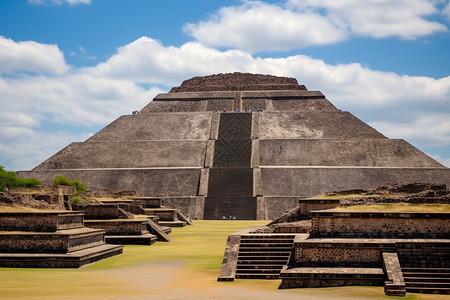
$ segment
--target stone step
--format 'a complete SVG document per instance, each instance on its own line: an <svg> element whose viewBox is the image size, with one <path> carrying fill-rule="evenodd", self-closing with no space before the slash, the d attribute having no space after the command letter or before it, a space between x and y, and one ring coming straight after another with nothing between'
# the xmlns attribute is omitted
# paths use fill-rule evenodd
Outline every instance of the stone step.
<svg viewBox="0 0 450 300"><path fill-rule="evenodd" d="M121 244L142 245L151 245L157 241L158 239L159 238L155 235L148 233L147 234L135 235L106 235L105 238L105 242L109 244Z"/></svg>
<svg viewBox="0 0 450 300"><path fill-rule="evenodd" d="M157 236L157 239L160 241L170 242L172 240L171 239L168 234L171 232L171 228L169 227L163 227L159 226L154 222L151 220L147 220L147 230L151 233ZM168 232L167 233L167 228L170 231Z"/></svg>
<svg viewBox="0 0 450 300"><path fill-rule="evenodd" d="M259 244L274 243L284 243L291 244L292 246L293 241L294 240L286 238L274 239L262 239L264 238L256 239L242 239L242 236L241 239L240 243L243 244L250 244L255 243Z"/></svg>
<svg viewBox="0 0 450 300"><path fill-rule="evenodd" d="M261 268L257 269L245 268L237 268L236 270L236 274L241 274L239 273L248 274L275 274L280 272L282 268L281 266L279 269L269 268Z"/></svg>
<svg viewBox="0 0 450 300"><path fill-rule="evenodd" d="M255 247L241 247L239 248L239 252L265 252L269 253L276 252L290 252L292 249L292 247L277 247L273 246L275 247L263 247L259 248Z"/></svg>
<svg viewBox="0 0 450 300"><path fill-rule="evenodd" d="M237 269L241 271L244 270L264 270L268 269L277 270L281 271L282 267L285 265L284 263L280 264L239 264L238 262Z"/></svg>
<svg viewBox="0 0 450 300"><path fill-rule="evenodd" d="M3 240L0 244L0 252L7 253L66 253L75 251L100 245L104 243L104 239L105 231L103 230L83 227L83 228L70 229L57 231L53 233L45 232L12 232L6 231L0 232L0 240Z"/></svg>
<svg viewBox="0 0 450 300"><path fill-rule="evenodd" d="M413 273L421 274L423 273L427 274L432 273L437 273L446 274L450 275L450 268L409 268L401 267L403 274L408 273L415 274Z"/></svg>
<svg viewBox="0 0 450 300"><path fill-rule="evenodd" d="M65 254L33 253L0 253L0 267L40 268L78 268L86 264L92 263L102 259L121 254L123 250L123 245L118 245L105 244Z"/></svg>
<svg viewBox="0 0 450 300"><path fill-rule="evenodd" d="M288 268L281 273L280 277L282 278L286 277L307 278L325 278L329 279L336 278L365 278L384 279L384 271L380 268L359 268L337 267L296 267L292 268Z"/></svg>
<svg viewBox="0 0 450 300"><path fill-rule="evenodd" d="M450 283L446 282L410 282L405 281L405 284L407 288L412 287L412 288L417 287L428 287L445 288L450 288Z"/></svg>
<svg viewBox="0 0 450 300"><path fill-rule="evenodd" d="M288 268L286 267L281 270L280 275L282 281L279 287L280 289L310 287L318 287L356 285L383 286L385 278L383 270L380 268L369 268L327 267L308 268L300 267Z"/></svg>
<svg viewBox="0 0 450 300"><path fill-rule="evenodd" d="M212 196L208 195L205 199L204 212L204 219L209 220L223 220L224 218L228 219L247 220L255 220L256 218L257 198L250 195L249 197L243 196Z"/></svg>
<svg viewBox="0 0 450 300"><path fill-rule="evenodd" d="M267 252L259 252L249 251L247 252L239 252L238 258L239 257L254 257L258 259L268 259L284 257L288 257L291 255L291 251L275 252L265 253Z"/></svg>
<svg viewBox="0 0 450 300"><path fill-rule="evenodd" d="M237 197L241 196L246 197L251 197L253 194L253 169L249 168L211 168L209 172L208 191L208 197Z"/></svg>
<svg viewBox="0 0 450 300"><path fill-rule="evenodd" d="M171 227L183 227L187 225L186 222L178 220L174 221L159 221L158 224L162 226Z"/></svg>
<svg viewBox="0 0 450 300"><path fill-rule="evenodd" d="M245 257L241 257L239 261L236 263L239 265L243 265L250 264L248 265L259 264L267 264L267 265L271 264L278 265L282 265L286 263L286 258L282 259L277 259L275 256L275 259L272 257L264 259L246 259Z"/></svg>
<svg viewBox="0 0 450 300"><path fill-rule="evenodd" d="M424 277L406 276L406 278L404 273L404 281L407 282L433 282L446 283L450 283L450 278L448 275L444 277Z"/></svg>
<svg viewBox="0 0 450 300"><path fill-rule="evenodd" d="M434 279L443 278L450 278L450 274L448 273L436 273L418 272L413 272L415 273L409 272L403 272L403 276L409 278L436 278Z"/></svg>
<svg viewBox="0 0 450 300"><path fill-rule="evenodd" d="M242 243L241 241L240 247L251 248L249 247L258 248L268 248L277 247L292 248L292 243L287 243L283 241L284 242L263 242L259 243L253 242Z"/></svg>
<svg viewBox="0 0 450 300"><path fill-rule="evenodd" d="M244 273L236 273L235 278L238 279L279 279L279 274L278 272L276 273L268 273L262 274Z"/></svg>
<svg viewBox="0 0 450 300"><path fill-rule="evenodd" d="M293 235L279 234L272 234L268 235L262 234L255 234L247 235L249 234L244 234L242 235L241 236L241 240L251 240L268 239L272 239L277 240L282 239L291 240L293 241L295 237Z"/></svg>
<svg viewBox="0 0 450 300"><path fill-rule="evenodd" d="M149 233L147 229L147 224L148 220L140 218L135 218L133 219L121 219L99 220L85 220L84 223L86 227L92 228L101 229L105 230L107 235L138 235L145 234Z"/></svg>
<svg viewBox="0 0 450 300"><path fill-rule="evenodd" d="M437 289L436 287L406 287L406 291L408 292L415 293L434 294L450 294L450 288L441 288Z"/></svg>
<svg viewBox="0 0 450 300"><path fill-rule="evenodd" d="M60 230L79 228L83 228L83 220L84 214L80 212L64 211L49 211L45 212L0 212L0 231L20 231L43 232L54 232Z"/></svg>

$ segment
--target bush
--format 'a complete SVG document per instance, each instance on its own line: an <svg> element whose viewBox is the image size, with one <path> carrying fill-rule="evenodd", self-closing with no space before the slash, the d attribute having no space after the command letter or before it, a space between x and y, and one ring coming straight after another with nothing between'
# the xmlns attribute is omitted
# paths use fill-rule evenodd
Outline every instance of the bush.
<svg viewBox="0 0 450 300"><path fill-rule="evenodd" d="M62 175L57 175L59 176L56 176L53 182L53 185L64 185L68 186L71 185L69 180L67 179L68 178Z"/></svg>
<svg viewBox="0 0 450 300"><path fill-rule="evenodd" d="M5 171L3 166L0 166L0 191L5 191L7 187L9 189L13 189L22 187L31 188L35 187L36 185L40 185L41 183L38 179L34 178L30 178L24 179L17 177L16 173L12 171Z"/></svg>
<svg viewBox="0 0 450 300"><path fill-rule="evenodd" d="M71 204L81 204L83 200L80 196L74 196L70 198Z"/></svg>
<svg viewBox="0 0 450 300"><path fill-rule="evenodd" d="M68 178L63 175L59 175L57 176L56 176L53 182L53 185L61 185L72 186L76 187L77 191L77 194L84 193L87 191L85 184L78 180L74 180L70 181Z"/></svg>
<svg viewBox="0 0 450 300"><path fill-rule="evenodd" d="M86 188L85 184L78 180L73 180L70 185L72 185L76 187L77 191L77 193L85 193L87 190L87 186Z"/></svg>

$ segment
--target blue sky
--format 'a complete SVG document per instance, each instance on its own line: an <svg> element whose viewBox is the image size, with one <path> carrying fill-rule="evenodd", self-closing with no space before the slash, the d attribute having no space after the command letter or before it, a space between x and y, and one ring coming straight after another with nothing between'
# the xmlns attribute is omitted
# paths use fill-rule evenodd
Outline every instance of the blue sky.
<svg viewBox="0 0 450 300"><path fill-rule="evenodd" d="M240 71L294 77L310 90L321 90L336 107L350 112L390 138L402 138L445 165L450 167L450 6L448 0L344 0L227 1L67 0L1 0L0 5L0 149L0 164L11 170L26 170L32 168L72 142L83 141L119 116L144 107L157 93L164 92L193 76Z"/></svg>

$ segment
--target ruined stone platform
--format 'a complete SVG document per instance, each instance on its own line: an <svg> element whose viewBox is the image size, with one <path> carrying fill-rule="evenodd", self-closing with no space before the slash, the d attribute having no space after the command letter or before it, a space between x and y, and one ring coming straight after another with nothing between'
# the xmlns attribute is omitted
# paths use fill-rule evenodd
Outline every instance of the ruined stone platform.
<svg viewBox="0 0 450 300"><path fill-rule="evenodd" d="M0 267L31 267L54 268L74 268L122 253L123 245L113 245L105 244L105 231L103 230L84 227L83 213L60 211L50 212L16 212L12 213L0 212Z"/></svg>

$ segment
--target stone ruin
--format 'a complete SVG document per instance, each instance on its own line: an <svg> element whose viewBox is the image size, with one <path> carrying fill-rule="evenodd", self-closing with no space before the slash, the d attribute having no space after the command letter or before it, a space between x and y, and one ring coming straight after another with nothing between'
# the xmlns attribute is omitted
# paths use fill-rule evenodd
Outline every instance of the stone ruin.
<svg viewBox="0 0 450 300"><path fill-rule="evenodd" d="M440 182L450 185L450 170L401 139L389 139L348 112L340 111L320 91L309 91L295 79L265 75L234 73L191 78L167 93L159 94L139 112L120 117L84 142L72 143L30 171L18 172L21 177L35 177L49 184L57 174L83 181L89 189L120 189L137 190L144 196L161 198L168 206L178 208L192 219L219 219L232 217L238 219L273 219L296 206L298 196L311 196L329 191L373 187L383 183Z"/></svg>
<svg viewBox="0 0 450 300"><path fill-rule="evenodd" d="M76 188L71 186L37 186L37 188L10 190L0 193L0 267L76 268L112 256L122 254L123 244L151 245L158 241L171 242L169 235L174 227L181 227L192 224L191 220L182 214L180 210L166 207L160 198L141 197L136 191L110 190L90 191L82 195L83 199L82 203L76 204L71 203L70 198L76 194Z"/></svg>
<svg viewBox="0 0 450 300"><path fill-rule="evenodd" d="M387 296L405 296L406 292L419 293L450 294L450 212L417 212L408 210L415 204L444 204L448 206L450 202L450 191L445 184L408 184L406 185L385 185L373 190L355 190L338 193L350 198L332 199L308 198L299 200L298 207L274 220L266 226L251 228L229 235L224 255L222 269L217 281L231 281L235 279L281 279L280 289L310 287L350 286L354 285L375 286L383 286ZM400 212L391 212L387 209L361 210L358 205L371 204L380 208L393 202L403 206ZM351 211L340 207L355 204Z"/></svg>

